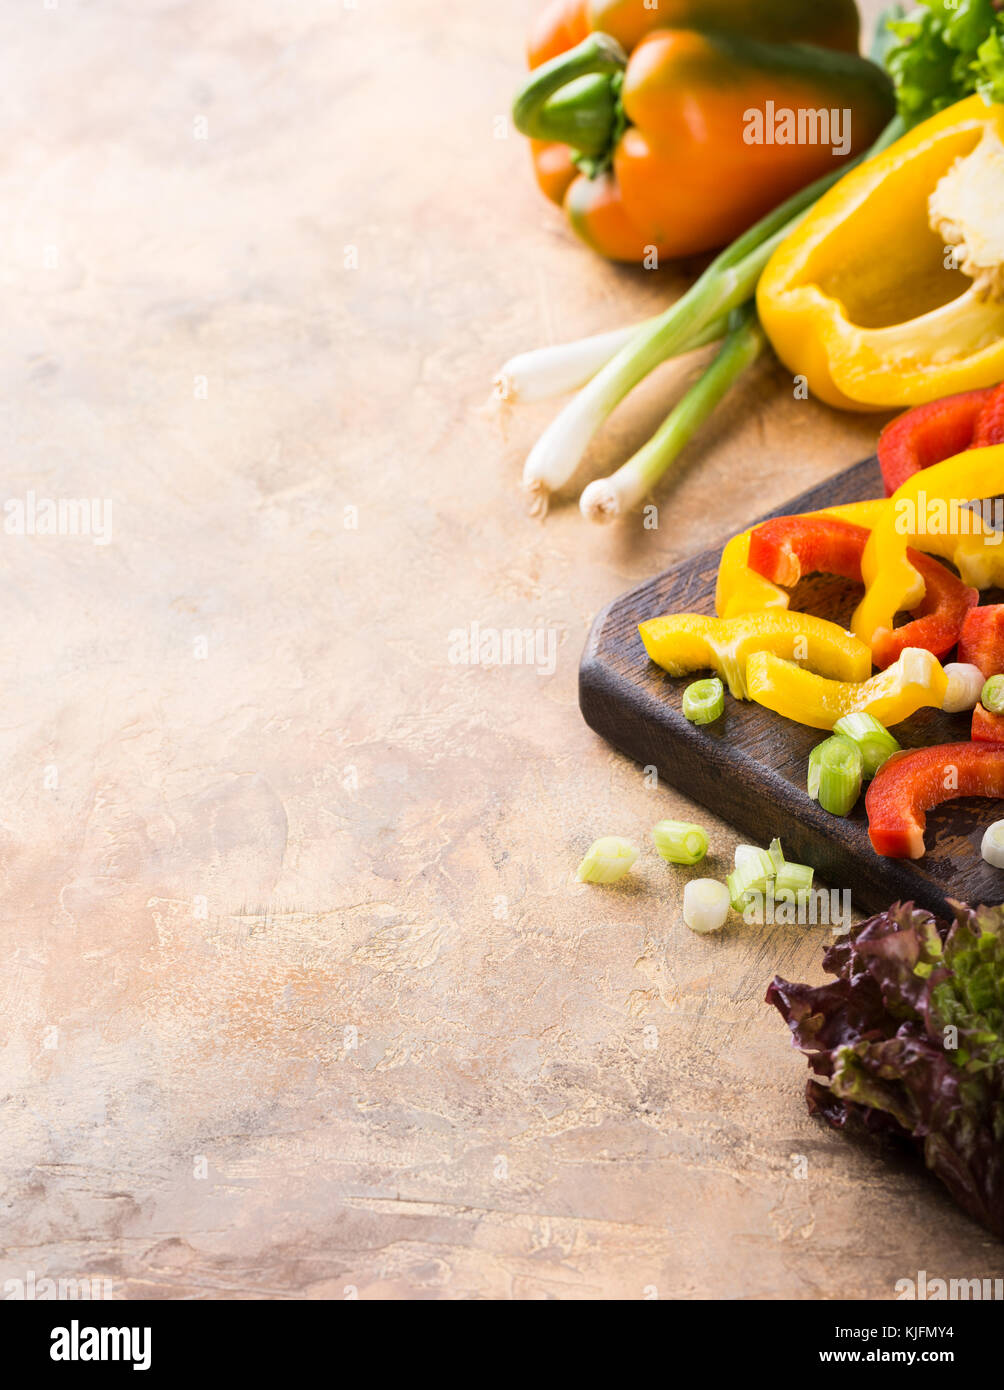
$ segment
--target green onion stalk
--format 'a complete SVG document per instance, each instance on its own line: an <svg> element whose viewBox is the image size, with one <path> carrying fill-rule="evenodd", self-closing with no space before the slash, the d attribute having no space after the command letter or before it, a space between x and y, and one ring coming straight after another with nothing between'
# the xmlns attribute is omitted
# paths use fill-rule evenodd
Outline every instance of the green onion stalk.
<svg viewBox="0 0 1004 1390"><path fill-rule="evenodd" d="M580 509L587 519L599 522L610 522L633 510L653 489L692 437L713 412L741 373L757 359L766 347L766 338L757 317L753 300L730 314L728 334L713 362L676 405L650 440L610 477L595 480L586 487L580 498Z"/></svg>
<svg viewBox="0 0 1004 1390"><path fill-rule="evenodd" d="M507 405L524 404L575 391L583 386L635 337L642 325L635 324L567 343L558 344L521 353L508 360L497 373L493 383L493 396ZM718 341L727 334L728 316L721 316L690 337L679 351L681 355Z"/></svg>
<svg viewBox="0 0 1004 1390"><path fill-rule="evenodd" d="M534 514L545 514L551 493L566 485L577 469L593 437L619 403L658 365L679 353L715 320L747 304L754 296L757 283L770 258L819 198L856 164L874 156L905 133L905 124L897 115L869 151L796 193L749 229L713 260L691 288L662 314L646 322L555 418L528 455L522 477ZM730 356L727 370L718 359L710 366L719 400L758 354L736 352ZM680 436L679 418L658 454L671 462L672 445ZM656 464L648 457L634 471L646 470L646 477L657 478ZM589 514L603 520L603 507L589 507Z"/></svg>
<svg viewBox="0 0 1004 1390"><path fill-rule="evenodd" d="M664 361L709 340L711 327L753 299L757 283L771 255L821 195L852 167L898 138L906 128L897 116L872 149L793 195L724 250L679 301L660 315L640 325L626 342L605 334L585 344L520 356L505 365L496 380L495 394L504 400L533 399L576 388L585 376L587 383L542 435L526 461L522 480L534 512L545 513L551 493L569 482L597 430L626 395ZM514 101L513 121L523 133L542 139L560 139L574 147L583 168L609 150L620 76L628 60L619 45L605 34L593 33L578 47L533 72ZM711 365L713 387L692 397L685 412L675 415L653 452L647 452L620 481L629 497L635 474L650 487L732 383L760 353L734 351ZM603 496L595 490L584 511L598 521L620 513L604 504Z"/></svg>

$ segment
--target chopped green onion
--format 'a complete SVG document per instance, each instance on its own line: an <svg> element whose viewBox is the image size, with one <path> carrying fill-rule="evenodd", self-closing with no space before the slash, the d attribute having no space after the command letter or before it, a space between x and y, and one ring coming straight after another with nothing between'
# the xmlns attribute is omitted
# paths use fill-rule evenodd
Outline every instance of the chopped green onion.
<svg viewBox="0 0 1004 1390"><path fill-rule="evenodd" d="M769 880L774 876L773 863L766 852L751 846L738 846L736 852L736 868L727 878L731 903L734 909L741 912L747 904L749 893L765 894Z"/></svg>
<svg viewBox="0 0 1004 1390"><path fill-rule="evenodd" d="M666 819L659 822L652 828L652 837L659 855L667 862L684 865L693 865L705 857L708 847L708 838L706 833L699 825Z"/></svg>
<svg viewBox="0 0 1004 1390"><path fill-rule="evenodd" d="M834 734L846 738L858 747L863 759L863 775L866 780L872 778L892 754L900 750L900 746L894 736L875 718L870 714L858 712L849 714L837 720L834 726Z"/></svg>
<svg viewBox="0 0 1004 1390"><path fill-rule="evenodd" d="M740 845L736 847L734 859L736 870L748 880L748 886L763 890L768 880L774 877L776 870L772 857L768 852L751 845Z"/></svg>
<svg viewBox="0 0 1004 1390"><path fill-rule="evenodd" d="M983 687L980 699L985 709L994 714L1004 713L1004 675L995 675L986 681Z"/></svg>
<svg viewBox="0 0 1004 1390"><path fill-rule="evenodd" d="M983 837L981 847L981 854L985 861L995 867L1004 869L1004 820L999 820L991 825L986 831Z"/></svg>
<svg viewBox="0 0 1004 1390"><path fill-rule="evenodd" d="M775 895L779 896L782 892L791 892L797 897L811 890L815 870L810 866L789 862L785 862L778 872L775 881Z"/></svg>
<svg viewBox="0 0 1004 1390"><path fill-rule="evenodd" d="M697 681L687 687L682 696L682 712L689 721L699 725L708 724L719 718L724 710L724 688L721 680L715 677Z"/></svg>
<svg viewBox="0 0 1004 1390"><path fill-rule="evenodd" d="M594 842L577 868L577 877L580 882L608 884L617 882L627 874L638 856L638 851L628 840L618 837L603 837Z"/></svg>
<svg viewBox="0 0 1004 1390"><path fill-rule="evenodd" d="M750 890L737 870L727 876L726 883L732 909L738 912L743 912L747 904L747 894Z"/></svg>
<svg viewBox="0 0 1004 1390"><path fill-rule="evenodd" d="M978 667L970 663L948 663L944 668L948 683L942 706L945 712L954 713L972 710L978 701L985 681L983 674Z"/></svg>
<svg viewBox="0 0 1004 1390"><path fill-rule="evenodd" d="M730 897L728 888L718 881L710 879L699 879L688 882L684 890L683 905L683 918L686 925L696 932L704 934L719 930L727 919L730 903Z"/></svg>
<svg viewBox="0 0 1004 1390"><path fill-rule="evenodd" d="M858 745L842 735L835 735L813 748L809 760L807 786L809 797L818 800L821 807L829 813L841 816L847 815L859 797L863 780L864 764L862 753Z"/></svg>
<svg viewBox="0 0 1004 1390"><path fill-rule="evenodd" d="M780 840L776 837L771 840L768 852L774 866L775 874L779 873L785 862Z"/></svg>

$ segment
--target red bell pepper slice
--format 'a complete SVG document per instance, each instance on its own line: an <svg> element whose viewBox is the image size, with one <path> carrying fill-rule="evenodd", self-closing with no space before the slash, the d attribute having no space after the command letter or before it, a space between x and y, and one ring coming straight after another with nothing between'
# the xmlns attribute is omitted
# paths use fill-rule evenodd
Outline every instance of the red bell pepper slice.
<svg viewBox="0 0 1004 1390"><path fill-rule="evenodd" d="M986 679L1004 672L1004 604L975 606L967 613L963 622L959 642L958 661L976 665Z"/></svg>
<svg viewBox="0 0 1004 1390"><path fill-rule="evenodd" d="M881 432L876 449L887 496L891 496L909 478L921 470L970 449L981 413L997 388L985 388L943 398L909 410L892 421Z"/></svg>
<svg viewBox="0 0 1004 1390"><path fill-rule="evenodd" d="M977 703L973 711L971 731L971 739L975 742L995 743L1004 744L1004 714L990 712L981 703Z"/></svg>
<svg viewBox="0 0 1004 1390"><path fill-rule="evenodd" d="M946 801L969 796L1004 797L1004 746L985 742L944 744L893 754L880 769L865 795L871 843L878 854L886 857L919 858L925 853L924 834L927 811Z"/></svg>
<svg viewBox="0 0 1004 1390"><path fill-rule="evenodd" d="M836 518L817 516L776 517L751 531L748 565L766 578L785 587L793 587L804 573L824 572L861 582L861 558L870 533L864 528ZM925 594L911 621L900 627L878 633L873 646L873 659L882 670L894 662L906 647L922 647L941 657L958 643L966 616L978 601L978 591L967 586L936 559L908 550L910 562L921 574L925 583Z"/></svg>
<svg viewBox="0 0 1004 1390"><path fill-rule="evenodd" d="M990 446L1004 442L1004 383L993 390L979 416L970 447L974 448Z"/></svg>

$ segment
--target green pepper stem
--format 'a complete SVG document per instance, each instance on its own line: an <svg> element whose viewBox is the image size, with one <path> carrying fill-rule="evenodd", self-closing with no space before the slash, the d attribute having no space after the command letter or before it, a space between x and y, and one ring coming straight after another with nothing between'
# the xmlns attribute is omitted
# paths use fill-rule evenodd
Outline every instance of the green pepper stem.
<svg viewBox="0 0 1004 1390"><path fill-rule="evenodd" d="M627 64L627 56L617 41L605 33L594 32L578 45L534 70L515 97L512 110L513 122L521 133L531 138L568 144L581 155L594 158L606 155L617 127L620 105L617 88L611 77L622 72Z"/></svg>

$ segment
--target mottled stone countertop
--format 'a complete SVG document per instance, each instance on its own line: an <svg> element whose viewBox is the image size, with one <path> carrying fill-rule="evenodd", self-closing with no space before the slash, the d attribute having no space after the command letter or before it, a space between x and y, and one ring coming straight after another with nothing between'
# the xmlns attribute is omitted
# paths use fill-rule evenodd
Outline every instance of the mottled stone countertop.
<svg viewBox="0 0 1004 1390"><path fill-rule="evenodd" d="M589 530L570 499L541 524L527 518L516 486L522 459L553 406L498 414L487 402L492 372L513 351L630 322L666 303L687 281L680 267L649 273L605 265L576 243L531 182L524 144L504 123L533 0L486 6L458 0L145 0L25 0L0 11L6 140L0 174L5 499L95 499L103 535L0 535L4 603L0 980L0 1278L108 1277L117 1298L297 1298L892 1297L895 1279L915 1273L1002 1275L1004 1253L925 1178L821 1129L801 1101L805 1067L762 995L773 972L818 979L825 929L733 929L707 940L684 929L673 874L648 855L627 887L607 892L574 883L574 864L595 834L645 836L658 817L695 811L591 735L577 712L576 666L592 614L623 590L871 451L876 423L794 399L790 378L773 361L753 371L659 493L659 529ZM555 631L555 673L451 662L450 634L471 625ZM669 366L616 415L590 460L598 473L644 440L689 368ZM704 814L720 866L736 836Z"/></svg>

